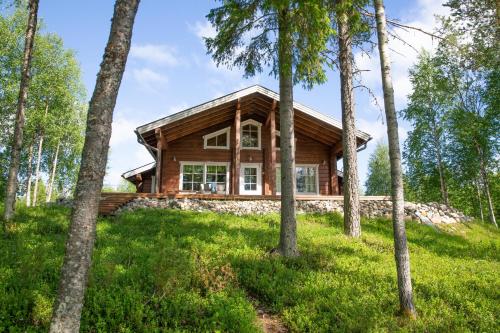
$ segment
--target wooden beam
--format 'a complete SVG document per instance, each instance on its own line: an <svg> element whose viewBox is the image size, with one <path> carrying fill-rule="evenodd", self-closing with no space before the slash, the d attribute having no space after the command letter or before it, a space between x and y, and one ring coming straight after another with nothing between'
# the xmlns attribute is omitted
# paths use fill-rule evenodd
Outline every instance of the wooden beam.
<svg viewBox="0 0 500 333"><path fill-rule="evenodd" d="M343 154L339 154L343 151L343 145L341 140L340 142L338 142L332 147L331 152L333 154L338 158L338 157L342 155Z"/></svg>
<svg viewBox="0 0 500 333"><path fill-rule="evenodd" d="M157 142L157 149L156 170L155 178L156 180L156 185L155 192L157 193L161 193L161 186L162 181L161 176L162 172L162 152L164 148L164 144L165 142L165 147L166 149L166 144L164 136L162 130L161 132L161 128L157 128L156 130L155 128L155 134Z"/></svg>
<svg viewBox="0 0 500 333"><path fill-rule="evenodd" d="M276 195L276 135L276 112L277 104L276 100L273 100L272 106L268 116L269 120L269 125L270 139L269 146L270 146L269 150L270 152L268 177L270 189L270 193L265 194L272 195Z"/></svg>
<svg viewBox="0 0 500 333"><path fill-rule="evenodd" d="M234 177L233 180L233 194L238 195L239 193L240 164L241 158L240 159L241 143L241 133L240 129L241 125L241 107L240 102L238 99L234 120L234 133L235 137L234 142L234 151L233 172Z"/></svg>
<svg viewBox="0 0 500 333"><path fill-rule="evenodd" d="M337 173L337 156L333 148L330 152L329 167L330 165L330 194L333 195L340 195L340 191Z"/></svg>

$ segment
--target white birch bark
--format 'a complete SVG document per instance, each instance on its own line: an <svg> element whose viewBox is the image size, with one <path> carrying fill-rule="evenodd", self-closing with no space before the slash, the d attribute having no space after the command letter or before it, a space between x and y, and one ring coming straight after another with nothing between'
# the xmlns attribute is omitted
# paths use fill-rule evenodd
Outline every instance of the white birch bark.
<svg viewBox="0 0 500 333"><path fill-rule="evenodd" d="M25 110L28 93L28 89L30 76L30 70L33 47L37 24L38 4L39 0L30 0L28 5L29 9L28 22L26 30L26 34L20 84L15 124L13 143L11 150L10 162L8 174L7 185L4 209L4 218L5 222L9 222L13 217L15 209L16 196L18 188L18 176L25 121Z"/></svg>
<svg viewBox="0 0 500 333"><path fill-rule="evenodd" d="M60 145L60 142L58 142L52 166L51 176L48 184L46 198L46 203L50 202L51 201L53 186L55 178L56 170L58 161L58 157Z"/></svg>
<svg viewBox="0 0 500 333"><path fill-rule="evenodd" d="M29 207L31 206L31 193L32 173L32 169L33 149L33 141L30 145L29 150L28 160L27 171L27 181L26 200L26 206Z"/></svg>

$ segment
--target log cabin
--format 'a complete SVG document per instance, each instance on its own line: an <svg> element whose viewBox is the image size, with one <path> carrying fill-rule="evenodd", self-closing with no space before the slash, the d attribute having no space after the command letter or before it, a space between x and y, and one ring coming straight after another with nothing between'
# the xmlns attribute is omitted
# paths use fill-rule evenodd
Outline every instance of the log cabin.
<svg viewBox="0 0 500 333"><path fill-rule="evenodd" d="M259 85L255 85L140 126L135 131L138 140L153 157L155 162L126 172L121 176L135 185L138 193L154 193L168 196L197 195L225 197L262 196L279 196L281 184L280 171L280 139L279 94ZM294 101L295 148L297 195L325 196L342 194L342 175L337 168L337 162L342 156L342 124L338 121ZM368 134L356 129L358 151L363 150L372 137Z"/></svg>

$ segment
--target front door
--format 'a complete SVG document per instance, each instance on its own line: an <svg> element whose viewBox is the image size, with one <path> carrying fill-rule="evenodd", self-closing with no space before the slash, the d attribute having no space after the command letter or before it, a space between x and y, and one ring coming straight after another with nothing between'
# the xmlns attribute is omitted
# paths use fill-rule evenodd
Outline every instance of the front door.
<svg viewBox="0 0 500 333"><path fill-rule="evenodd" d="M262 195L262 188L261 184L262 180L261 165L260 163L242 163L240 171L240 194L245 195Z"/></svg>

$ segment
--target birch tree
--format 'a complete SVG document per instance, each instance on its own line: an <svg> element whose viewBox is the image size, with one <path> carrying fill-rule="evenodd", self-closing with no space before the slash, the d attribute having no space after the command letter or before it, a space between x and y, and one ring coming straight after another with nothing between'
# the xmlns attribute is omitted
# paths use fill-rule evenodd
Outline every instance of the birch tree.
<svg viewBox="0 0 500 333"><path fill-rule="evenodd" d="M380 60L382 83L384 95L384 105L387 123L388 140L391 169L392 214L394 237L395 252L400 308L402 314L412 318L416 318L416 311L413 300L413 296L410 267L410 258L407 243L404 214L403 174L401 164L401 155L399 145L398 124L394 101L394 91L392 82L391 71L386 24L385 12L382 0L374 0L374 4L376 16L377 35Z"/></svg>
<svg viewBox="0 0 500 333"><path fill-rule="evenodd" d="M23 141L23 132L25 120L25 110L28 93L28 88L30 76L30 67L37 24L38 6L39 0L29 0L29 14L25 37L25 44L22 67L22 74L20 84L15 124L14 135L11 152L10 160L10 164L6 189L6 194L4 212L4 218L7 223L12 219L15 209L16 196L18 188L18 175L20 162L20 158Z"/></svg>
<svg viewBox="0 0 500 333"><path fill-rule="evenodd" d="M139 0L116 0L110 33L93 94L89 106L86 134L81 163L74 199L74 206L72 211L66 250L60 281L58 294L55 304L49 332L78 332L80 325L80 320L95 238L99 200L104 177L111 133L112 116L131 44L132 32L135 18L139 4Z"/></svg>
<svg viewBox="0 0 500 333"><path fill-rule="evenodd" d="M447 177L447 167L445 159L448 147L446 136L447 132L446 125L448 115L452 106L453 94L447 77L440 69L439 60L424 51L419 56L417 64L411 68L409 74L413 89L408 98L409 100L407 108L401 111L403 118L411 123L413 129L409 132L404 155L408 168L408 176L412 183L425 184L424 178L429 178L436 170L439 178L439 191L441 195L441 202L448 206L449 200ZM427 200L439 199L432 196L432 192L438 192L433 188L426 191Z"/></svg>
<svg viewBox="0 0 500 333"><path fill-rule="evenodd" d="M323 67L327 60L321 54L326 48L327 41L332 31L327 9L320 0L308 1L288 0L284 1L272 0L229 0L223 2L222 6L211 10L207 17L217 30L216 37L205 39L208 51L218 65L242 67L247 77L253 76L268 67L273 75L279 79L280 93L279 111L280 115L281 151L281 214L280 237L278 252L284 256L291 257L298 255L297 240L296 204L295 195L296 186L295 171L295 143L293 97L293 84L301 83L308 88L327 80Z"/></svg>

